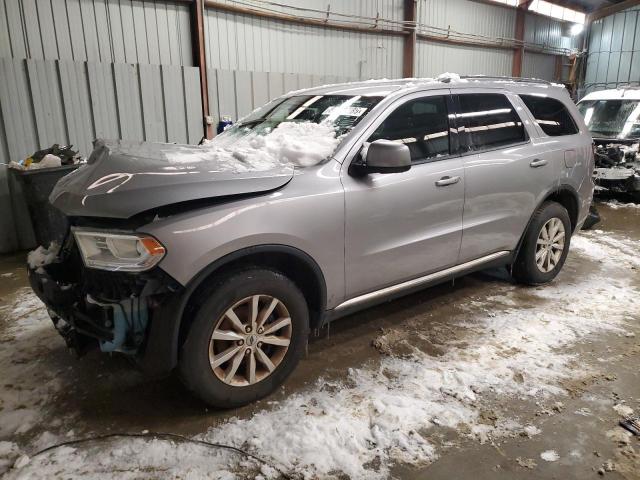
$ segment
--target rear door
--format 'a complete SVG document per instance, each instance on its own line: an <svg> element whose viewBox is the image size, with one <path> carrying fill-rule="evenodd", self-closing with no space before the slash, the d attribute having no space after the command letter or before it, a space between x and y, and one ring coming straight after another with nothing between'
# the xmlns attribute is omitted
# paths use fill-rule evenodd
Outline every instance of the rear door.
<svg viewBox="0 0 640 480"><path fill-rule="evenodd" d="M459 262L463 263L497 251L514 250L538 202L557 185L559 170L558 158L548 153L548 148L531 138L538 135L518 96L499 90L468 89L457 91L456 103L457 107L456 118L457 124L462 133L461 140L465 148L464 164L466 184L462 242Z"/></svg>
<svg viewBox="0 0 640 480"><path fill-rule="evenodd" d="M457 263L462 231L462 217L464 198L464 170L455 132L450 131L449 118L451 102L448 90L436 90L428 93L412 94L400 100L389 113L376 120L363 136L363 146L378 139L385 139L403 143L409 147L412 159L411 170L399 173L373 173L363 176L349 174L349 158L342 169L342 180L345 190L346 223L345 270L347 299L452 266ZM351 160L358 161L358 155Z"/></svg>

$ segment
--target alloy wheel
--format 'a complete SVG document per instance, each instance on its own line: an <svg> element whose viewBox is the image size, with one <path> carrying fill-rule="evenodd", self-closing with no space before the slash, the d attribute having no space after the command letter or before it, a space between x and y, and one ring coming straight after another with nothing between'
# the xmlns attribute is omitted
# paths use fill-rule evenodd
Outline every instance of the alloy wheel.
<svg viewBox="0 0 640 480"><path fill-rule="evenodd" d="M216 323L209 345L209 361L214 374L224 383L233 386L245 386L252 385L268 377L284 359L290 345L292 334L292 324L289 312L283 302L272 296L259 294L244 298L230 307Z"/></svg>
<svg viewBox="0 0 640 480"><path fill-rule="evenodd" d="M565 246L565 230L563 222L559 218L555 217L550 219L545 223L540 231L536 244L536 251L535 260L538 268L542 273L547 273L553 270L558 264L562 256Z"/></svg>

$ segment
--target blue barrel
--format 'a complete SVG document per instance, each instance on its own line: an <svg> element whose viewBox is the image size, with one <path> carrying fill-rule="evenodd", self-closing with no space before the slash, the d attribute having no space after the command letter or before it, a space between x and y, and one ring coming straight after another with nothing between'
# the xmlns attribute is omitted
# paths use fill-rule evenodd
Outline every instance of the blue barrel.
<svg viewBox="0 0 640 480"><path fill-rule="evenodd" d="M220 134L225 130L232 125L233 125L233 123L230 117L225 116L220 120L217 126L217 134Z"/></svg>

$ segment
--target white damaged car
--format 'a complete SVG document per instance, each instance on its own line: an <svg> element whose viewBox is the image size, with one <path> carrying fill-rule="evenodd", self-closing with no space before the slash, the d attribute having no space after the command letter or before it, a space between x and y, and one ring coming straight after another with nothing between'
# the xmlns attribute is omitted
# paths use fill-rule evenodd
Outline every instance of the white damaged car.
<svg viewBox="0 0 640 480"><path fill-rule="evenodd" d="M596 189L632 194L640 200L640 88L633 87L605 90L590 93L578 103L578 108L584 117L585 122L594 139L595 149L595 161L594 178L596 185Z"/></svg>

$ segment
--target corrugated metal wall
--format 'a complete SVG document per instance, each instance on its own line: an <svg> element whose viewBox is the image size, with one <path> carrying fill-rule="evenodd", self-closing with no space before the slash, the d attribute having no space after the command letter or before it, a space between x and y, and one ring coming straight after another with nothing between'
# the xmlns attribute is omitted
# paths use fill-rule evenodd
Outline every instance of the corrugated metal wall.
<svg viewBox="0 0 640 480"><path fill-rule="evenodd" d="M342 31L313 26L299 25L207 8L206 13L207 67L229 70L307 74L314 75L334 75L352 78L398 78L402 72L402 51L403 41L401 37ZM383 17L401 20L403 13L401 0L379 0L335 1L331 2L332 12L351 13L361 16L375 17L377 12ZM327 1L310 0L303 5L308 8L327 9ZM310 18L318 18L320 14L305 11L304 15Z"/></svg>
<svg viewBox="0 0 640 480"><path fill-rule="evenodd" d="M514 38L516 12L515 8L507 8L497 5L492 5L466 0L419 0L417 16L419 22L428 25L445 29L449 28L456 31L496 38L494 37Z"/></svg>
<svg viewBox="0 0 640 480"><path fill-rule="evenodd" d="M203 135L200 88L198 68L193 66L189 6L169 1L152 0L0 0L0 164L25 158L35 151L53 144L73 144L84 155L90 153L94 138L108 138L197 143ZM0 165L0 252L33 246L33 236L20 198L12 207L9 194L8 173L5 165Z"/></svg>
<svg viewBox="0 0 640 480"><path fill-rule="evenodd" d="M199 141L202 135L199 75L197 68L172 65L141 65L1 58L0 63L0 103L2 108L6 147L0 159L3 163L24 158L38 149L55 143L75 145L85 156L90 150L93 138L117 138L186 143Z"/></svg>
<svg viewBox="0 0 640 480"><path fill-rule="evenodd" d="M581 96L596 90L608 89L628 85L640 86L640 10L638 6L596 21L590 26L587 63L584 83L579 91Z"/></svg>
<svg viewBox="0 0 640 480"><path fill-rule="evenodd" d="M556 60L557 57L553 55L533 53L534 52L525 52L523 59L522 72L522 76L525 77L543 79L551 81L555 80Z"/></svg>
<svg viewBox="0 0 640 480"><path fill-rule="evenodd" d="M152 64L193 65L190 35L190 17L187 5L157 0L0 0L0 57L41 59Z"/></svg>
<svg viewBox="0 0 640 480"><path fill-rule="evenodd" d="M494 6L467 0L423 0L418 2L418 18L420 22L434 27L477 35L480 41L483 37L513 39L515 35L516 15L515 9L497 5ZM477 74L509 76L512 70L513 50L483 47L454 45L426 40L418 40L416 70L418 75L428 77L447 71L464 74ZM554 19L527 12L525 19L525 42L533 44L540 50L563 49L575 49L581 46L582 36L569 36L563 23ZM553 80L555 75L555 55L526 51L523 60L523 76Z"/></svg>
<svg viewBox="0 0 640 480"><path fill-rule="evenodd" d="M566 24L551 18L533 14L527 14L525 18L525 42L534 43L549 47L563 49L578 49L582 47L582 35L570 36L566 30Z"/></svg>
<svg viewBox="0 0 640 480"><path fill-rule="evenodd" d="M504 49L491 49L482 47L460 46L422 40L417 43L416 58L416 72L419 77L432 77L447 71L460 74L477 74L507 76L511 75L512 67L513 51Z"/></svg>

